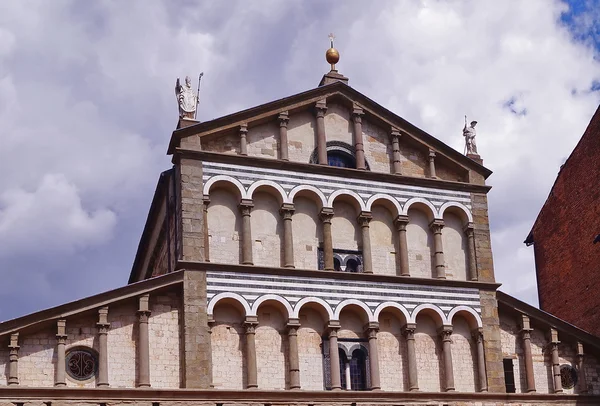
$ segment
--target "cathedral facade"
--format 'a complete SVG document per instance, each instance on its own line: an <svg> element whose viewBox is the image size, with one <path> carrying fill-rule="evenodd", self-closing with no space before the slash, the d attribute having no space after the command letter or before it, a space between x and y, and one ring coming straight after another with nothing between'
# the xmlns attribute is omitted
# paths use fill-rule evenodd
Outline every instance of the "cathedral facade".
<svg viewBox="0 0 600 406"><path fill-rule="evenodd" d="M600 403L600 342L588 333L498 291L493 267L488 218L486 178L491 174L476 154L463 155L351 88L333 66L317 88L203 123L182 115L169 145L174 167L161 174L127 286L0 324L0 404L48 404L223 405L410 404L445 405L564 404L591 405Z"/></svg>

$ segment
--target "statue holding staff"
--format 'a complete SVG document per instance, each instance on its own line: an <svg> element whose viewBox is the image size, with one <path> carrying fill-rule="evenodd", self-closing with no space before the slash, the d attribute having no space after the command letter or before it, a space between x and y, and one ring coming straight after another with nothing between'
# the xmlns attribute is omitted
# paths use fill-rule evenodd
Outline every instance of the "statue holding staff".
<svg viewBox="0 0 600 406"><path fill-rule="evenodd" d="M178 101L179 110L179 114L180 118L195 119L195 115L198 103L198 98L191 87L191 80L189 76L186 76L185 82L182 86L178 77L177 79L175 89L176 96Z"/></svg>
<svg viewBox="0 0 600 406"><path fill-rule="evenodd" d="M463 130L463 135L465 138L465 145L466 153L469 154L478 155L475 137L476 137L476 132L475 127L478 121L472 121L468 127L467 124L467 117L465 114L465 124Z"/></svg>

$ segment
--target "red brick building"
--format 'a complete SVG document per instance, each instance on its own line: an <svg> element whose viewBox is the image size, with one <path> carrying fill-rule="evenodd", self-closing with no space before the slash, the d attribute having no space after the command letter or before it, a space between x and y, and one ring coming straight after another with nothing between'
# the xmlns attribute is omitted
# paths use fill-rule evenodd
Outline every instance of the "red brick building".
<svg viewBox="0 0 600 406"><path fill-rule="evenodd" d="M594 115L581 139L561 169L546 201L541 210L525 243L534 246L540 308L595 335L600 337L600 244L597 237L600 233L600 107Z"/></svg>

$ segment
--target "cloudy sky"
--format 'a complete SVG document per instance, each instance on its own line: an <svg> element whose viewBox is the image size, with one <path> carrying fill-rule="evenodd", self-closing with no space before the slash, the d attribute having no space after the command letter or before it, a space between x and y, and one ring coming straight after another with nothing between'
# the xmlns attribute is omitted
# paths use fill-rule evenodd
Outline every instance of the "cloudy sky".
<svg viewBox="0 0 600 406"><path fill-rule="evenodd" d="M171 166L165 149L178 118L173 89L175 78L204 72L199 119L204 121L315 87L329 67L324 60L328 33L333 31L342 57L337 69L350 78L351 86L460 151L463 147L461 132L465 114L478 121L478 147L486 165L495 172L487 182L493 186L489 201L496 275L504 291L536 305L537 299L532 248L522 244L563 162L570 153L592 117L600 99L600 6L597 1L520 0L508 1L454 0L334 1L233 1L151 0L135 1L3 0L0 9L0 321L125 285L159 173Z"/></svg>

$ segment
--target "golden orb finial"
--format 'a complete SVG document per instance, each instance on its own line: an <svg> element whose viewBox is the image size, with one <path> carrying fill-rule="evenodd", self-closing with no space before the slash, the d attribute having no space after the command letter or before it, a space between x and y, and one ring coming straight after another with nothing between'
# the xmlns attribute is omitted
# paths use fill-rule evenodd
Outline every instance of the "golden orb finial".
<svg viewBox="0 0 600 406"><path fill-rule="evenodd" d="M330 47L326 52L326 58L327 62L331 65L331 71L335 71L335 64L339 61L340 55L337 49L334 48L334 41L335 37L332 32L329 35L330 43Z"/></svg>

